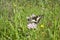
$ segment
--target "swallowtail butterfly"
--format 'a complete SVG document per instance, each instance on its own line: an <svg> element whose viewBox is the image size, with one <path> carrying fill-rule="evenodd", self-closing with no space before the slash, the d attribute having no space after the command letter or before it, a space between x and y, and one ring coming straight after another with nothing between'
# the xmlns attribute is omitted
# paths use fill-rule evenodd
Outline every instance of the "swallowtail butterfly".
<svg viewBox="0 0 60 40"><path fill-rule="evenodd" d="M44 15L39 15L37 16L33 14L31 16L27 17L27 22L28 24L27 25L29 29L34 28L38 27L37 26L37 25L43 16Z"/></svg>

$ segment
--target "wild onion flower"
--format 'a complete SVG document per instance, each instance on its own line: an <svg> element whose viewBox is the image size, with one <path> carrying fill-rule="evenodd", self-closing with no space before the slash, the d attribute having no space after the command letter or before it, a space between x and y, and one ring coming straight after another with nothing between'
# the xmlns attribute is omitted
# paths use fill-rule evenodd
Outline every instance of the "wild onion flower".
<svg viewBox="0 0 60 40"><path fill-rule="evenodd" d="M37 24L33 23L29 23L28 25L28 29L32 29L33 27L33 29L37 27Z"/></svg>

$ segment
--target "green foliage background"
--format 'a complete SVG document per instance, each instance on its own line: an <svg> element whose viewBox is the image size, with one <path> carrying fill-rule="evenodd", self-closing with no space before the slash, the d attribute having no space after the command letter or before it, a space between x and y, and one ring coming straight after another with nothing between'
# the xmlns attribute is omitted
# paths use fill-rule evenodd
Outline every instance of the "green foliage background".
<svg viewBox="0 0 60 40"><path fill-rule="evenodd" d="M0 0L0 40L60 40L60 17L59 19L60 15L60 0ZM44 14L44 18L42 19L41 20L36 29L34 30L35 29L30 29L30 31L27 27L27 22L26 17L32 14L34 13L35 15ZM42 25L44 25L44 28L39 27Z"/></svg>

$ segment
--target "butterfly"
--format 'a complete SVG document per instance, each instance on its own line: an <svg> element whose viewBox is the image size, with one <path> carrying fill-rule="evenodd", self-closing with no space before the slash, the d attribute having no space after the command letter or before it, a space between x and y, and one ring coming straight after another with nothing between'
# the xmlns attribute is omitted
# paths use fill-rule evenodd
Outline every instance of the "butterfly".
<svg viewBox="0 0 60 40"><path fill-rule="evenodd" d="M44 15L39 15L37 16L33 14L31 16L27 17L27 22L28 24L27 25L29 29L34 28L38 27L37 26L37 25L41 19Z"/></svg>

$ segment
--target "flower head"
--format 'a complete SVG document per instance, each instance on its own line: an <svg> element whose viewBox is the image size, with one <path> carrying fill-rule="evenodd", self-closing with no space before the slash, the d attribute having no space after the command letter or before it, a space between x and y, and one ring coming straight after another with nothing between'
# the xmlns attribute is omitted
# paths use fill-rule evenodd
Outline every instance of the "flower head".
<svg viewBox="0 0 60 40"><path fill-rule="evenodd" d="M28 29L33 29L37 27L37 24L33 23L30 23L26 26L28 26Z"/></svg>
<svg viewBox="0 0 60 40"><path fill-rule="evenodd" d="M40 27L44 28L44 27L43 23Z"/></svg>

